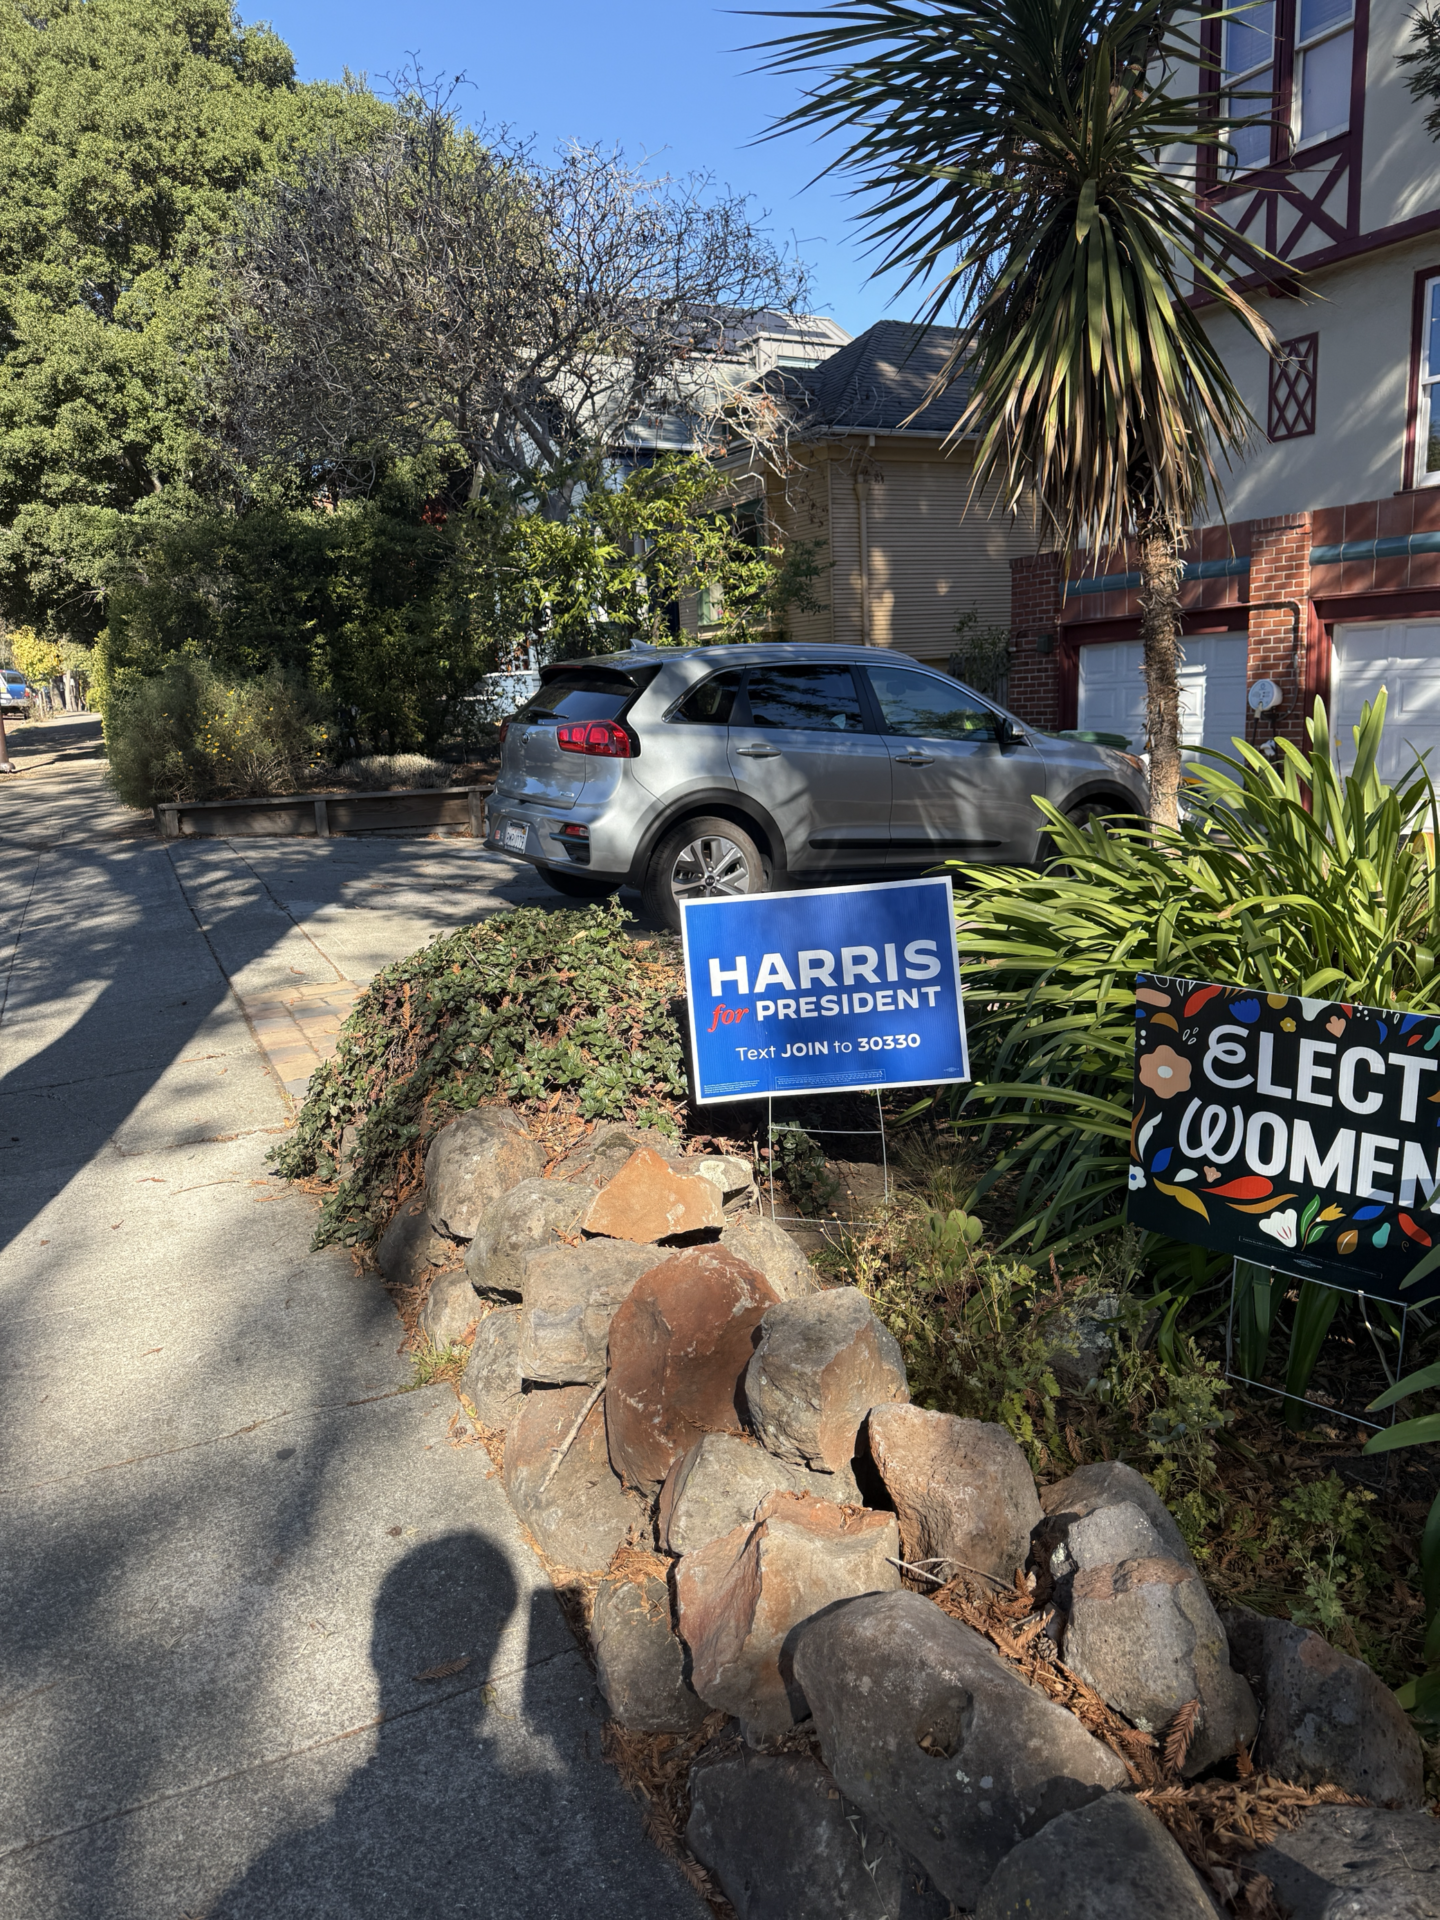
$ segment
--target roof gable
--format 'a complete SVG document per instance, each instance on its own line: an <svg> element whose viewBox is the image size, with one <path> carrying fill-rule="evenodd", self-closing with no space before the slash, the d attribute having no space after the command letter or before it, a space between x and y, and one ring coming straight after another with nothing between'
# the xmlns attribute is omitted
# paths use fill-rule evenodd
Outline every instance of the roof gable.
<svg viewBox="0 0 1440 1920"><path fill-rule="evenodd" d="M881 320L814 368L784 375L785 391L802 404L803 429L811 435L818 430L947 433L955 427L969 397L971 380L963 370L941 397L910 420L961 334L958 329Z"/></svg>

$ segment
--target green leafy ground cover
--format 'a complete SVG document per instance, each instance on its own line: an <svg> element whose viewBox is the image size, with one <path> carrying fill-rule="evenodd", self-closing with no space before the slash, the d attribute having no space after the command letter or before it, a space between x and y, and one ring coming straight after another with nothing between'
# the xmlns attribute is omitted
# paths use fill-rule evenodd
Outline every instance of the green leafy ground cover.
<svg viewBox="0 0 1440 1920"><path fill-rule="evenodd" d="M428 1138L457 1113L503 1098L526 1114L562 1107L583 1119L625 1119L673 1133L686 1092L676 1004L681 974L671 944L626 938L624 911L612 901L577 913L522 909L458 930L383 970L356 1004L332 1058L314 1075L295 1133L273 1156L283 1176L321 1183L326 1192L315 1245L369 1243L379 1234L401 1199L419 1183Z"/></svg>

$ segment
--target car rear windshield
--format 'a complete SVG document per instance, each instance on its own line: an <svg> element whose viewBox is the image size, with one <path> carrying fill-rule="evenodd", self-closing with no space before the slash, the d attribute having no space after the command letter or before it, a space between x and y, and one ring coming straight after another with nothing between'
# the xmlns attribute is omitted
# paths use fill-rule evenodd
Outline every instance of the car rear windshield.
<svg viewBox="0 0 1440 1920"><path fill-rule="evenodd" d="M635 684L617 675L575 673L559 675L545 683L516 717L523 722L542 721L550 718L581 721L614 719L636 694Z"/></svg>

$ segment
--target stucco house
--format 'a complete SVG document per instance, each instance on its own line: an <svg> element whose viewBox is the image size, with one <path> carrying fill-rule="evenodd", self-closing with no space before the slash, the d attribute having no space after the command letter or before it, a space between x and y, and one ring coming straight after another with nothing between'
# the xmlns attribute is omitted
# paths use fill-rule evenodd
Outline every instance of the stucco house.
<svg viewBox="0 0 1440 1920"><path fill-rule="evenodd" d="M1386 684L1393 718L1392 764L1406 748L1440 746L1440 414L1440 254L1440 152L1398 60L1411 41L1412 0L1261 0L1241 14L1206 20L1216 90L1270 88L1275 102L1274 124L1243 131L1235 163L1222 173L1213 158L1200 183L1240 234L1256 239L1286 264L1266 285L1248 282L1286 352L1275 363L1232 318L1211 307L1206 318L1260 428L1226 485L1227 526L1216 520L1195 534L1185 586L1187 740L1223 748L1232 736L1301 738L1314 695L1325 697L1346 739L1363 703ZM1036 723L1144 734L1133 555L1114 553L1064 572L1056 555L1017 558L1013 572L1011 704ZM1257 719L1247 713L1246 689L1261 678L1277 683L1283 704Z"/></svg>

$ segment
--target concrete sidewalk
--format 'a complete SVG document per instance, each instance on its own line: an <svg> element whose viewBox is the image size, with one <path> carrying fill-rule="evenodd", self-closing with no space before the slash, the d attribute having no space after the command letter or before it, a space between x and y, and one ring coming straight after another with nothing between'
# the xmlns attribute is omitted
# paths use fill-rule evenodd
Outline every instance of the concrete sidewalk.
<svg viewBox="0 0 1440 1920"><path fill-rule="evenodd" d="M396 1318L384 1293L338 1252L310 1253L315 1205L269 1177L264 1157L289 1124L291 1101L255 1036L277 1008L316 1055L329 1043L324 1024L375 968L452 926L522 900L555 901L529 875L464 840L158 844L112 807L84 765L0 788L6 907L0 915L0 1302L0 1527L0 1912L37 1920L196 1920L473 1916L487 1920L704 1915L694 1893L643 1838L639 1815L599 1756L602 1711L589 1675L481 1448L451 1445L449 1390L409 1391Z"/></svg>

